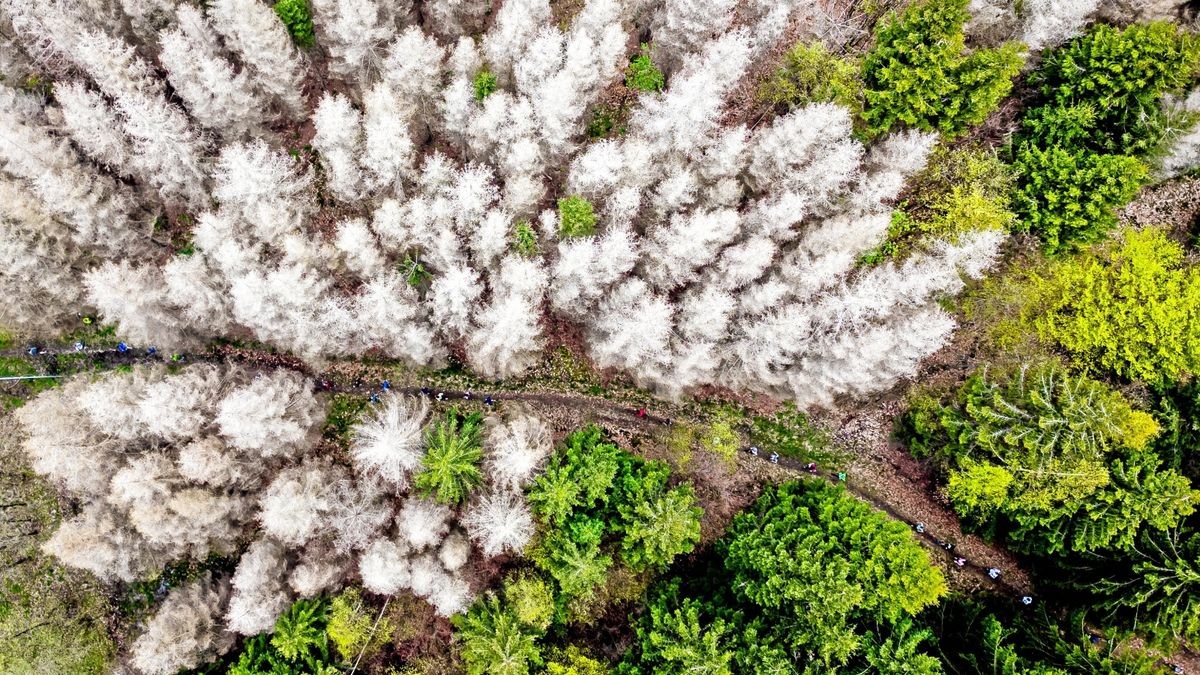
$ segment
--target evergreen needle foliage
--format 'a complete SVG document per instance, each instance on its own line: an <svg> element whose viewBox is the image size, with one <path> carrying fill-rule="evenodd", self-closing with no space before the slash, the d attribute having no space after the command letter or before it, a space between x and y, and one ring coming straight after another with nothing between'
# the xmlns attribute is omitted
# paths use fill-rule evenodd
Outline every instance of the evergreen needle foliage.
<svg viewBox="0 0 1200 675"><path fill-rule="evenodd" d="M1124 620L1156 637L1166 638L1168 642L1184 640L1191 642L1200 637L1200 533L1173 531L1145 535L1126 560L1119 559L1110 562L1105 574L1087 576L1081 586L1098 600L1099 606L1109 611L1111 620Z"/></svg>
<svg viewBox="0 0 1200 675"><path fill-rule="evenodd" d="M947 405L923 398L914 403L901 426L901 433L917 454L934 454L948 470L947 493L958 514L988 533L1003 533L1016 547L1041 554L1132 548L1141 527L1161 531L1174 527L1192 512L1200 494L1192 491L1186 478L1161 466L1157 457L1147 448L1160 429L1151 415L1134 409L1119 393L1101 383L1065 371L1052 363L1022 368L994 379L986 371L970 378Z"/></svg>
<svg viewBox="0 0 1200 675"><path fill-rule="evenodd" d="M475 99L481 102L497 90L498 82L496 75L488 70L484 69L478 72L473 81L473 91Z"/></svg>
<svg viewBox="0 0 1200 675"><path fill-rule="evenodd" d="M665 78L662 72L652 63L649 45L643 43L639 54L633 58L626 72L625 82L627 87L640 91L651 92L661 92L665 84Z"/></svg>
<svg viewBox="0 0 1200 675"><path fill-rule="evenodd" d="M913 624L912 617L946 593L944 580L906 528L846 494L841 488L818 481L788 483L767 489L750 509L737 516L715 550L721 559L712 568L695 570L696 576L673 579L654 587L647 600L647 611L634 623L638 639L619 667L619 673L666 672L732 673L737 672L820 672L844 668L851 672L936 672L937 663L922 647L931 634Z"/></svg>
<svg viewBox="0 0 1200 675"><path fill-rule="evenodd" d="M595 228L597 221L593 206L589 201L578 195L573 195L558 200L557 204L560 222L559 231L561 236L565 238L583 237L595 234Z"/></svg>
<svg viewBox="0 0 1200 675"><path fill-rule="evenodd" d="M388 642L393 630L392 623L388 617L383 617L376 626L374 612L364 603L361 592L356 588L350 588L333 598L330 604L328 624L325 631L344 661L351 662L361 654L368 659L382 646Z"/></svg>
<svg viewBox="0 0 1200 675"><path fill-rule="evenodd" d="M528 257L535 257L539 252L539 247L536 232L527 220L522 220L517 222L514 228L512 238L512 250L521 255Z"/></svg>
<svg viewBox="0 0 1200 675"><path fill-rule="evenodd" d="M962 27L968 19L967 0L923 0L898 15L892 15L882 21L876 31L876 43L863 60L863 72L865 104L863 117L871 134L881 134L899 124L926 130L936 130L949 137L957 136L973 125L980 124L1008 93L1023 61L1019 45L1009 44L997 49L980 49L967 53Z"/></svg>
<svg viewBox="0 0 1200 675"><path fill-rule="evenodd" d="M467 614L455 617L454 622L457 638L463 642L462 654L466 663L468 675L525 675L541 662L540 653L535 643L536 633L522 623L512 609L503 605L498 598L493 596L476 603Z"/></svg>
<svg viewBox="0 0 1200 675"><path fill-rule="evenodd" d="M860 76L860 65L854 61L831 54L822 42L805 43L801 42L792 47L785 55L779 68L759 89L758 97L774 105L785 105L790 108L813 103L835 103L857 113L861 110L863 85Z"/></svg>
<svg viewBox="0 0 1200 675"><path fill-rule="evenodd" d="M236 660L228 670L229 675L288 675L302 672L314 675L334 675L340 671L332 662L329 652L326 632L329 604L321 599L298 600L278 618L273 633L259 634L247 640Z"/></svg>
<svg viewBox="0 0 1200 675"><path fill-rule="evenodd" d="M482 416L477 413L462 413L456 409L451 409L426 431L426 453L421 462L421 469L415 476L414 485L418 491L444 504L459 504L466 500L469 493L481 483L483 476L479 465L483 458L482 441Z"/></svg>
<svg viewBox="0 0 1200 675"><path fill-rule="evenodd" d="M310 48L315 45L314 28L310 9L307 0L280 0L273 5L275 11L296 43L305 48Z"/></svg>
<svg viewBox="0 0 1200 675"><path fill-rule="evenodd" d="M1010 170L991 150L967 147L950 148L940 146L932 152L927 167L913 177L908 186L906 197L892 214L892 221L884 243L864 256L864 263L873 264L889 258L902 258L912 252L940 241L956 241L966 233L990 230L1007 230L1015 225L1015 214L1009 209L1014 180Z"/></svg>
<svg viewBox="0 0 1200 675"><path fill-rule="evenodd" d="M1184 380L1200 372L1200 270L1184 265L1184 249L1158 229L1127 230L1121 240L1053 267L1052 277L1035 281L1035 312L1033 322L1040 336L1064 348L1082 368L1108 369L1122 376L1160 386Z"/></svg>
<svg viewBox="0 0 1200 675"><path fill-rule="evenodd" d="M1068 251L1099 239L1116 224L1114 210L1128 202L1147 177L1148 170L1141 159L1162 142L1169 126L1161 101L1164 94L1181 92L1194 78L1200 63L1200 44L1195 36L1172 24L1162 21L1119 28L1098 24L1082 36L1047 54L1030 80L1038 87L1039 99L1025 111L1013 148L1013 162L1019 179L1013 198L1024 227L1041 237L1049 253Z"/></svg>
<svg viewBox="0 0 1200 675"><path fill-rule="evenodd" d="M316 600L300 600L277 621L274 633L271 638L271 644L286 660L299 660L312 649L322 654L327 654L327 639L324 625L328 615L328 603Z"/></svg>

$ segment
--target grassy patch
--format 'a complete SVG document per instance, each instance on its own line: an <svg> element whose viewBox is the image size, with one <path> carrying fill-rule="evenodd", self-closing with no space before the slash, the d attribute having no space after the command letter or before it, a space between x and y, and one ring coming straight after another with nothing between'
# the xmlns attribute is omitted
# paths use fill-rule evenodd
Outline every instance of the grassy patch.
<svg viewBox="0 0 1200 675"><path fill-rule="evenodd" d="M4 410L10 410L21 406L25 401L41 392L52 388L58 384L59 380L48 378L43 379L37 379L3 382L5 393L1 401ZM0 377L16 377L36 375L41 374L35 363L20 357L0 357Z"/></svg>
<svg viewBox="0 0 1200 675"><path fill-rule="evenodd" d="M0 454L5 470L0 473L0 496L7 507L0 511L0 528L5 534L4 546L0 548L0 673L15 674L68 673L86 675L109 672L109 662L116 651L104 628L109 607L100 585L91 575L67 569L40 551L40 545L57 527L60 521L59 504L51 487L24 465L24 456L12 448Z"/></svg>
<svg viewBox="0 0 1200 675"><path fill-rule="evenodd" d="M369 404L369 396L343 393L336 393L332 398L323 431L323 437L327 440L333 442L342 447L348 447L351 441L351 427L356 424Z"/></svg>
<svg viewBox="0 0 1200 675"><path fill-rule="evenodd" d="M69 344L76 342L83 342L86 346L96 348L108 348L115 347L120 341L116 333L116 325L101 325L90 317L83 317L81 326L73 331L64 334L60 337L60 341Z"/></svg>
<svg viewBox="0 0 1200 675"><path fill-rule="evenodd" d="M599 387L599 379L586 361L580 358L567 348L560 346L550 354L548 365L550 378L557 381L568 382L590 387Z"/></svg>
<svg viewBox="0 0 1200 675"><path fill-rule="evenodd" d="M0 376L5 377L32 375L38 374L37 368L30 362L20 357L0 357Z"/></svg>
<svg viewBox="0 0 1200 675"><path fill-rule="evenodd" d="M750 419L750 437L753 444L768 452L777 452L782 456L830 467L838 462L839 458L835 452L825 431L814 425L803 411L797 410L793 404L788 403L772 417L756 416Z"/></svg>

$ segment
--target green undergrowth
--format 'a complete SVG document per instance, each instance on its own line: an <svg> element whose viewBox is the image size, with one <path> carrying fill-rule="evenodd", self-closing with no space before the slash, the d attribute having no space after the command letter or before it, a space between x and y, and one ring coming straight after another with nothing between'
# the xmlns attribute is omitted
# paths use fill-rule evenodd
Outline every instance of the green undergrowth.
<svg viewBox="0 0 1200 675"><path fill-rule="evenodd" d="M87 316L80 318L80 325L75 329L62 335L58 341L68 345L77 341L82 342L89 348L114 348L121 340L117 334L117 327L113 324L102 324L92 317Z"/></svg>
<svg viewBox="0 0 1200 675"><path fill-rule="evenodd" d="M0 376L7 377L21 376L37 374L37 368L30 361L20 357L0 357Z"/></svg>
<svg viewBox="0 0 1200 675"><path fill-rule="evenodd" d="M105 623L111 608L100 583L89 574L67 569L40 551L40 544L57 528L61 518L58 501L53 488L27 466L24 457L14 445L0 452L4 469L0 474L0 491L6 507L0 511L0 527L5 533L4 544L0 549L0 672L15 675L40 675L46 673L97 674L110 672L115 649L105 629Z"/></svg>
<svg viewBox="0 0 1200 675"><path fill-rule="evenodd" d="M1010 201L1013 179L1009 169L992 150L984 148L939 146L932 154L925 168L910 179L904 198L895 208L885 242L862 257L863 264L874 264L889 259L899 259L938 241L955 241L964 234L987 230L1006 230L1015 226L1015 215L1011 209Z"/></svg>
<svg viewBox="0 0 1200 675"><path fill-rule="evenodd" d="M626 71L625 84L631 89L646 92L661 92L665 85L665 78L663 72L654 65L651 57L652 53L649 44L643 43L640 48L640 52L631 61Z"/></svg>
<svg viewBox="0 0 1200 675"><path fill-rule="evenodd" d="M376 610L365 602L359 588L351 587L332 599L326 631L337 652L350 662L360 655L365 658L370 658L386 644L394 629L391 617L381 616L376 624Z"/></svg>
<svg viewBox="0 0 1200 675"><path fill-rule="evenodd" d="M826 468L831 468L843 462L846 457L833 444L827 432L813 423L806 413L797 409L793 403L787 402L772 416L753 416L750 420L750 439L753 444L769 452L777 452L783 456L793 458L803 462L814 462Z"/></svg>
<svg viewBox="0 0 1200 675"><path fill-rule="evenodd" d="M520 220L514 226L511 238L511 249L516 253L525 257L534 257L538 255L539 251L539 246L536 232L530 224L528 220Z"/></svg>
<svg viewBox="0 0 1200 675"><path fill-rule="evenodd" d="M370 404L369 396L360 394L336 393L331 397L322 434L324 439L344 448L348 448L352 440L352 428L361 418Z"/></svg>
<svg viewBox="0 0 1200 675"><path fill-rule="evenodd" d="M274 6L274 10L297 45L309 49L315 45L314 30L311 12L307 0L279 0Z"/></svg>
<svg viewBox="0 0 1200 675"><path fill-rule="evenodd" d="M630 383L620 380L604 381L586 360L565 347L561 346L544 354L543 360L526 373L516 377L492 381L475 374L469 367L452 357L446 367L436 370L413 369L391 360L365 360L343 363L348 366L366 366L376 384L387 378L394 387L415 387L428 386L434 389L449 389L467 391L509 392L543 389L568 392L647 404L654 400L648 393L639 391ZM341 376L331 375L331 379L341 380Z"/></svg>
<svg viewBox="0 0 1200 675"><path fill-rule="evenodd" d="M559 235L564 239L590 236L596 233L597 216L590 201L578 195L571 195L557 200L559 220Z"/></svg>
<svg viewBox="0 0 1200 675"><path fill-rule="evenodd" d="M622 104L616 105L602 104L593 108L591 117L587 126L587 133L589 138L598 140L626 134L630 109L628 105Z"/></svg>
<svg viewBox="0 0 1200 675"><path fill-rule="evenodd" d="M757 94L759 99L776 106L785 106L790 109L803 105L821 103L835 103L844 107L857 115L862 109L862 83L860 77L860 65L852 59L831 54L822 42L805 43L801 42L792 47L784 56L782 62L773 75L762 84Z"/></svg>
<svg viewBox="0 0 1200 675"><path fill-rule="evenodd" d="M0 671L10 675L41 675L47 673L70 673L74 675L89 675L109 672L115 649L103 626L108 607L98 583L75 570L68 570L49 558L38 555L35 562L26 562L19 573L8 571L3 575L4 587L0 594Z"/></svg>
<svg viewBox="0 0 1200 675"><path fill-rule="evenodd" d="M239 558L239 553L225 555L210 553L205 558L198 560L187 558L166 565L161 572L151 578L124 584L119 595L117 610L129 621L135 622L148 618L159 603L170 590L196 580L211 572L221 574L232 574Z"/></svg>

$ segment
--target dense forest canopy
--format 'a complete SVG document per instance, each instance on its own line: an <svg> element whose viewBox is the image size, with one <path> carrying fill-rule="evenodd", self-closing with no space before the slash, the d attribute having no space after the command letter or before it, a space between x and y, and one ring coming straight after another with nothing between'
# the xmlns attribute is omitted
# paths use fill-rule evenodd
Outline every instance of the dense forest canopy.
<svg viewBox="0 0 1200 675"><path fill-rule="evenodd" d="M1193 7L1149 0L281 0L0 0L0 671L15 673L443 674L904 673L1147 673L1200 671L1200 266L1200 25Z"/></svg>

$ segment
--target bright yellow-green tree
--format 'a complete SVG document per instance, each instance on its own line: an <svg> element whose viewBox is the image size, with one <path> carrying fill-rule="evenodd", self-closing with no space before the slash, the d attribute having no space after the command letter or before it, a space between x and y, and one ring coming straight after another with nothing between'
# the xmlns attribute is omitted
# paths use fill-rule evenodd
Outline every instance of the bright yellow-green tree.
<svg viewBox="0 0 1200 675"><path fill-rule="evenodd" d="M1200 373L1200 271L1184 262L1183 248L1157 228L1125 231L1120 239L1077 257L1060 262L1032 280L1030 310L1027 315L1040 337L1068 351L1077 365L1087 371L1108 370L1128 379L1144 381L1153 385L1166 385Z"/></svg>

